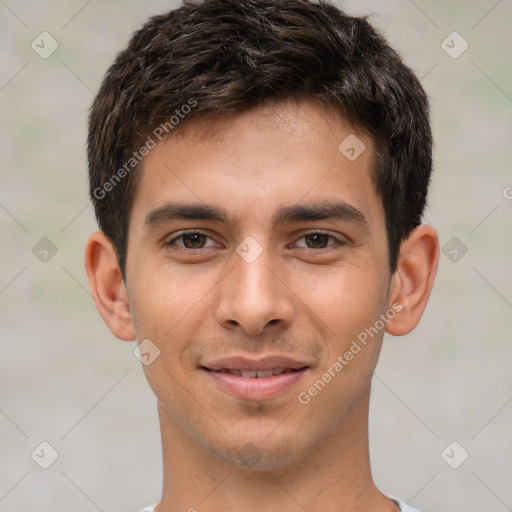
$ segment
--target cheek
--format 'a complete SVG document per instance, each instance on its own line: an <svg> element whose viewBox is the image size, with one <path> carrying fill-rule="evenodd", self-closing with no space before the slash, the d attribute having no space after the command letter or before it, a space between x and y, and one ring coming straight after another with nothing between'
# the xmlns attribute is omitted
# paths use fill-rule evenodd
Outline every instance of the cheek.
<svg viewBox="0 0 512 512"><path fill-rule="evenodd" d="M158 399L165 404L173 404L171 410L180 410L182 400L179 382L184 381L184 371L190 369L181 367L180 356L189 339L192 337L204 315L201 315L199 309L204 306L204 301L199 301L204 294L183 273L173 269L154 266L151 271L139 272L136 283L132 283L131 294L135 329L139 342L148 339L158 348L152 348L153 353L158 354L152 363L143 366L147 380Z"/></svg>
<svg viewBox="0 0 512 512"><path fill-rule="evenodd" d="M207 272L184 270L168 265L152 266L148 264L145 272L140 272L134 281L134 285L130 289L130 299L136 332L139 339L150 338L167 349L169 345L177 349L180 342L185 343L205 315L204 309L208 303L208 291L212 289L212 281L214 277ZM164 342L164 340L171 340L173 344Z"/></svg>
<svg viewBox="0 0 512 512"><path fill-rule="evenodd" d="M184 306L183 295L182 291L177 291L180 287L176 279L171 283L164 279L157 279L155 273L139 273L130 289L130 299L136 332L139 339L146 338L160 340L163 332L170 330L180 316L181 310Z"/></svg>
<svg viewBox="0 0 512 512"><path fill-rule="evenodd" d="M339 269L323 279L324 287L308 288L316 279L304 276L303 281L303 292L308 298L308 306L313 316L320 319L326 346L326 356L307 384L300 391L299 402L309 404L311 415L317 417L319 424L329 423L339 425L353 407L367 392L380 350L384 329L372 330L386 306L387 286L380 275L368 267L360 268L348 265Z"/></svg>
<svg viewBox="0 0 512 512"><path fill-rule="evenodd" d="M386 303L387 287L373 265L357 266L353 264L345 263L332 269L328 272L320 268L301 273L296 279L297 295L304 304L323 324L327 339L336 339L335 343L343 343L349 341L361 331L375 322Z"/></svg>

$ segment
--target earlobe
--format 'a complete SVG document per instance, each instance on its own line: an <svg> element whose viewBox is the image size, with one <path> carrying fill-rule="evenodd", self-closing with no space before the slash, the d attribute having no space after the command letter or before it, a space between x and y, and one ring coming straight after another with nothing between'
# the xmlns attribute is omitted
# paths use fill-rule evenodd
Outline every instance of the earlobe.
<svg viewBox="0 0 512 512"><path fill-rule="evenodd" d="M428 225L420 225L412 231L408 238L402 242L396 271L392 278L389 297L389 307L396 303L402 305L399 313L386 324L386 332L397 336L407 334L416 327L426 307L433 285L437 269L439 257L439 241L435 229Z"/></svg>
<svg viewBox="0 0 512 512"><path fill-rule="evenodd" d="M91 235L86 245L85 260L85 266L91 290L97 309L110 330L117 338L128 341L136 339L130 311L128 294L119 267L114 246L108 237L100 230Z"/></svg>

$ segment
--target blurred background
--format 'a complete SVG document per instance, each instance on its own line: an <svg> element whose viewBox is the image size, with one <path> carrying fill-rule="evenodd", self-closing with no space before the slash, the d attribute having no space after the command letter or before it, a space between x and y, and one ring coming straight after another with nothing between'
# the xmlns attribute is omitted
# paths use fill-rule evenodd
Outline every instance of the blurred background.
<svg viewBox="0 0 512 512"><path fill-rule="evenodd" d="M96 225L88 194L85 144L88 109L109 64L147 17L179 5L174 1L111 0L0 0L0 100L1 152L0 219L2 238L0 277L0 512L135 511L159 499L162 481L160 443L155 400L134 354L135 342L118 342L105 327L91 299L83 263L85 241ZM512 510L512 169L512 62L511 1L349 0L337 3L350 14L367 14L419 76L430 97L435 138L435 172L425 221L438 229L442 250L437 279L428 308L418 328L407 337L387 337L374 380L370 420L372 462L375 480L383 492L406 501L422 511L501 512Z"/></svg>

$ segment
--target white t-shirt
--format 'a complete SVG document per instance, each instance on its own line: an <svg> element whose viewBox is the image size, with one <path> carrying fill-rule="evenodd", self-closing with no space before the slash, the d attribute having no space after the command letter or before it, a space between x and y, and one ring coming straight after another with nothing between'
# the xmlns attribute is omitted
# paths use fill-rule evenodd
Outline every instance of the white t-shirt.
<svg viewBox="0 0 512 512"><path fill-rule="evenodd" d="M406 504L398 500L392 500L394 501L399 505L401 512L419 512L417 509L413 508ZM154 509L157 504L153 504L153 505L147 507L141 510L140 512L154 512Z"/></svg>

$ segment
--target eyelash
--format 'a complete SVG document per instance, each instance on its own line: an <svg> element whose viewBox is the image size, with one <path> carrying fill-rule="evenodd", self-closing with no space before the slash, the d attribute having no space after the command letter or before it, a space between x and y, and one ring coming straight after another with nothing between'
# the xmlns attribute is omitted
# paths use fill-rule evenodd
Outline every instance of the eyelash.
<svg viewBox="0 0 512 512"><path fill-rule="evenodd" d="M301 235L298 240L305 238L306 236L317 235L324 235L335 241L335 243L322 248L314 248L302 247L299 249L305 249L311 251L325 251L333 248L334 247L341 247L347 243L334 236L328 232L320 230L314 230L309 232L308 232ZM172 246L177 240L182 239L187 235L201 235L211 239L211 237L205 233L197 230L188 230L180 232L180 234L164 244L167 246ZM191 252L198 252L198 251L211 248L212 247L203 247L195 249L188 248L186 247L178 246L180 251Z"/></svg>

